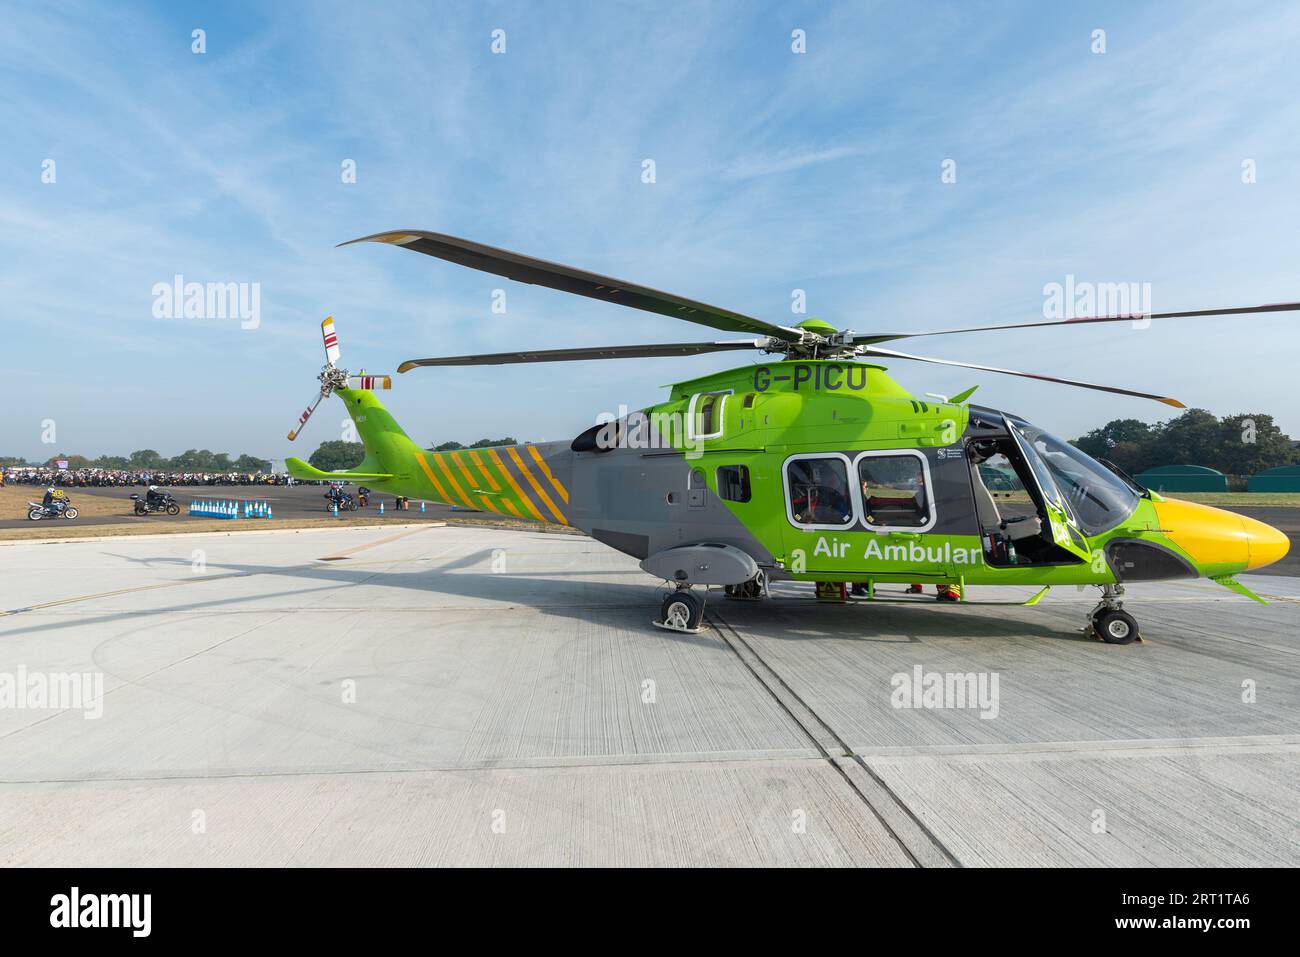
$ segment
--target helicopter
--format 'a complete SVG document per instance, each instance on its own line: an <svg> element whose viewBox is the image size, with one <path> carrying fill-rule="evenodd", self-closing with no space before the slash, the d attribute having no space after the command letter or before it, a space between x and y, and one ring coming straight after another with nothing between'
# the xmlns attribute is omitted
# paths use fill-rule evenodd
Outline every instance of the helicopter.
<svg viewBox="0 0 1300 957"><path fill-rule="evenodd" d="M326 473L292 456L285 465L300 480L360 480L380 491L538 522L569 526L640 561L640 568L668 584L655 626L689 634L702 630L707 589L721 586L729 599L763 601L772 581L815 582L818 598L839 602L864 591L867 601L894 601L876 590L886 584L951 586L964 603L967 585L1036 586L1039 590L1026 601L976 603L1035 605L1053 585L1097 586L1102 593L1083 630L1109 644L1127 644L1141 637L1138 621L1122 606L1126 583L1206 578L1253 600L1267 603L1233 576L1279 561L1290 548L1285 534L1258 520L1147 490L1108 461L1093 458L1018 415L970 402L975 387L954 396L912 395L877 360L917 361L1022 377L1185 407L1178 399L1135 390L897 351L883 344L905 339L1068 325L1297 311L1300 303L1062 319L912 332L859 333L813 318L788 327L614 278L435 232L396 229L350 241L388 244L492 274L743 335L741 339L491 353L406 360L396 369L683 356L727 352L761 353L761 361L674 384L666 401L616 417L607 417L570 440L438 452L423 449L407 436L375 394L392 387L391 375L351 375L343 367L333 318L321 323L326 356L318 393L287 437L294 440L320 403L333 394L344 402L366 450L357 468Z"/></svg>

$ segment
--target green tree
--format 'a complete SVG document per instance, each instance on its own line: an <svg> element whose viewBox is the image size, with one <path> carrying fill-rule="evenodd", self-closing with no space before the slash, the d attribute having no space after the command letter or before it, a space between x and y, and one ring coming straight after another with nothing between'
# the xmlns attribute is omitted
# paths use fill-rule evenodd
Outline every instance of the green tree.
<svg viewBox="0 0 1300 957"><path fill-rule="evenodd" d="M354 468L362 462L365 454L364 444L357 442L348 442L340 440L324 441L309 458L309 464L324 471L333 471Z"/></svg>
<svg viewBox="0 0 1300 957"><path fill-rule="evenodd" d="M485 438L477 441L470 447L474 449L518 444L514 438L510 437L495 440Z"/></svg>
<svg viewBox="0 0 1300 957"><path fill-rule="evenodd" d="M1218 418L1205 409L1188 409L1179 416L1156 427L1152 451L1153 465L1200 465L1217 468L1217 463L1222 461L1222 430Z"/></svg>
<svg viewBox="0 0 1300 957"><path fill-rule="evenodd" d="M461 450L465 448L464 444L454 441L448 441L436 445L432 445L430 450L437 452Z"/></svg>
<svg viewBox="0 0 1300 957"><path fill-rule="evenodd" d="M1147 424L1135 419L1122 419L1111 421L1101 428L1093 430L1072 443L1086 453L1096 458L1107 458L1123 469L1130 472L1140 471L1154 464L1148 461L1151 448L1152 432Z"/></svg>
<svg viewBox="0 0 1300 957"><path fill-rule="evenodd" d="M242 472L266 472L270 470L271 464L268 460L262 459L245 453L240 455L233 463L235 471Z"/></svg>
<svg viewBox="0 0 1300 957"><path fill-rule="evenodd" d="M1297 451L1291 447L1289 437L1276 426L1272 416L1262 413L1244 413L1223 417L1220 423L1220 461L1214 466L1227 474L1250 475L1276 466L1291 464L1297 460Z"/></svg>
<svg viewBox="0 0 1300 957"><path fill-rule="evenodd" d="M156 450L150 449L133 451L128 458L131 469L158 469L164 467L164 459Z"/></svg>

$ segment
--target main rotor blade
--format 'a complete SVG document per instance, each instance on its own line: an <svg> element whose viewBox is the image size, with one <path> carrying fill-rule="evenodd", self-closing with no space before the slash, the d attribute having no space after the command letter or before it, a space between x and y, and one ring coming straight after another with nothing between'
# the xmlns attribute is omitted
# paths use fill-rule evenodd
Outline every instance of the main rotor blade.
<svg viewBox="0 0 1300 957"><path fill-rule="evenodd" d="M578 348L469 355L408 360L399 365L398 372L403 373L417 367L434 366L466 366L647 357L684 356L733 350L760 349L773 344L767 339L757 339L707 343L680 343Z"/></svg>
<svg viewBox="0 0 1300 957"><path fill-rule="evenodd" d="M1107 386L1052 376L1018 371L963 362L915 355L876 347L868 346L863 348L860 354L864 355L913 360L995 373L1005 374L1111 393L1151 399L1176 408L1185 408L1184 404L1177 399L1116 387Z"/></svg>
<svg viewBox="0 0 1300 957"><path fill-rule="evenodd" d="M798 330L771 324L755 318L633 283L442 234L416 230L401 230L381 233L338 244L344 246L362 242L380 242L399 246L485 272L528 283L701 324L725 331L765 335L792 342L800 341L803 334Z"/></svg>
<svg viewBox="0 0 1300 957"><path fill-rule="evenodd" d="M1197 310L1146 314L1133 314L1093 317L1079 317L1061 320L1052 320L917 332L854 335L852 342L857 346L908 338L1015 329L1157 319L1185 318L1273 313L1300 311L1300 302L1293 302L1246 307Z"/></svg>

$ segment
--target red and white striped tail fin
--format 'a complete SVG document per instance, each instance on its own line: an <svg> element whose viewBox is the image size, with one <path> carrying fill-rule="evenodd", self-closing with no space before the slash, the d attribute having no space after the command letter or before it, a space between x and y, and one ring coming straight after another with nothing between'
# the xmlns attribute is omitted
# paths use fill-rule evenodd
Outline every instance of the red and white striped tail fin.
<svg viewBox="0 0 1300 957"><path fill-rule="evenodd" d="M340 350L332 316L326 318L321 325L323 339L328 365L334 366L340 357Z"/></svg>
<svg viewBox="0 0 1300 957"><path fill-rule="evenodd" d="M391 375L353 375L347 377L347 388L351 389L374 390L386 390L391 389Z"/></svg>

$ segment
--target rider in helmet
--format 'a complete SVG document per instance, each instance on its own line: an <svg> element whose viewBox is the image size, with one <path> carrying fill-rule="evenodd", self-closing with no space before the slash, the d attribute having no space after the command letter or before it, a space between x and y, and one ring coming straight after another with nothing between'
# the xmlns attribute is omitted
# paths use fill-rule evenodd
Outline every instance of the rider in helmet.
<svg viewBox="0 0 1300 957"><path fill-rule="evenodd" d="M151 507L160 505L166 500L166 495L160 491L157 485L150 484L146 496L146 503Z"/></svg>

